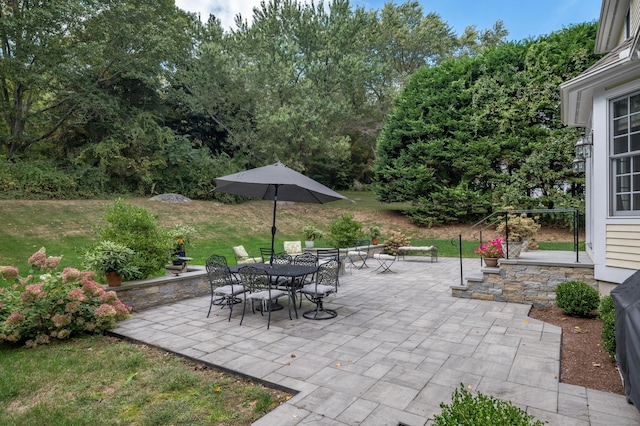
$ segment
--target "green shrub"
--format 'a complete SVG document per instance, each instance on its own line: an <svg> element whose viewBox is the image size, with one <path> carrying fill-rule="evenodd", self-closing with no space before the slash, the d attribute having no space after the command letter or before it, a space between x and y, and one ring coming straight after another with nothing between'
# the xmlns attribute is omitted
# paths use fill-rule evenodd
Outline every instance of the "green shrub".
<svg viewBox="0 0 640 426"><path fill-rule="evenodd" d="M302 230L306 241L314 241L317 239L319 239L324 237L324 233L319 229L312 225L305 225L307 226L303 226Z"/></svg>
<svg viewBox="0 0 640 426"><path fill-rule="evenodd" d="M176 241L171 231L161 226L156 216L143 208L134 206L117 199L112 205L107 207L105 218L108 225L95 229L102 240L109 240L123 245L133 250L134 254L130 264L140 271L136 274L131 275L131 279L143 279L154 275L170 261L175 248Z"/></svg>
<svg viewBox="0 0 640 426"><path fill-rule="evenodd" d="M590 316L594 310L598 308L600 301L600 297L598 291L582 281L568 281L558 285L556 289L556 305L563 310L561 311L566 315L582 317Z"/></svg>
<svg viewBox="0 0 640 426"><path fill-rule="evenodd" d="M77 197L76 189L77 183L63 171L57 168L52 162L41 160L35 160L14 162L10 162L5 160L0 175L0 193L3 198L26 199L68 199Z"/></svg>
<svg viewBox="0 0 640 426"><path fill-rule="evenodd" d="M599 310L599 318L603 324L602 332L603 348L607 351L611 358L615 357L616 347L615 322L615 309L612 296L608 295L601 299Z"/></svg>
<svg viewBox="0 0 640 426"><path fill-rule="evenodd" d="M434 417L434 426L447 426L458 425L481 426L510 425L511 426L543 426L543 422L537 420L520 408L515 406L510 402L501 400L478 393L474 396L460 384L460 389L456 389L453 394L451 404L441 403L442 413Z"/></svg>
<svg viewBox="0 0 640 426"><path fill-rule="evenodd" d="M336 247L341 248L354 246L358 240L363 238L364 235L362 229L363 225L361 222L354 220L354 215L349 213L341 215L341 218L334 222L329 227L329 237L332 244Z"/></svg>

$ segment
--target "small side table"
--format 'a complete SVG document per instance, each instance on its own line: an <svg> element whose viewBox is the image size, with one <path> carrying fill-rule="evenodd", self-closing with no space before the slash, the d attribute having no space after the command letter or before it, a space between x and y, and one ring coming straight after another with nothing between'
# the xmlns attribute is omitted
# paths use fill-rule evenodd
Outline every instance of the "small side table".
<svg viewBox="0 0 640 426"><path fill-rule="evenodd" d="M170 264L172 265L166 265L165 268L167 270L167 274L172 274L177 275L183 272L187 272L187 262L191 261L194 259L190 257L178 256L174 259L182 262L182 263L178 265Z"/></svg>

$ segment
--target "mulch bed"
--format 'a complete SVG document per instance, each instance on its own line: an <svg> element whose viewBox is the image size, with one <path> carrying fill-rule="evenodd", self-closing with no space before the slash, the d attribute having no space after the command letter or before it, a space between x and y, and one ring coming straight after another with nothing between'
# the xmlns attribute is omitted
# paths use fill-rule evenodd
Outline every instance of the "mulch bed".
<svg viewBox="0 0 640 426"><path fill-rule="evenodd" d="M604 349L601 335L602 329L602 323L596 318L580 318L563 315L560 309L556 307L544 308L534 308L530 312L530 317L561 327L563 332L562 336L561 370L560 382L564 383L582 386L588 388L624 395L624 390L619 372L615 363Z"/></svg>

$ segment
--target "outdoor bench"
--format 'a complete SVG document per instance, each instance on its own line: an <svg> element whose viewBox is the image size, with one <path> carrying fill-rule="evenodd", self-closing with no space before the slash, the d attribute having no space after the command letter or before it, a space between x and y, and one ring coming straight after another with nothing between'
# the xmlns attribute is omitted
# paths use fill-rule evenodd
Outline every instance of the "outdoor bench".
<svg viewBox="0 0 640 426"><path fill-rule="evenodd" d="M404 261L406 253L425 253L430 254L432 263L438 261L438 246L402 246L398 248L398 254Z"/></svg>

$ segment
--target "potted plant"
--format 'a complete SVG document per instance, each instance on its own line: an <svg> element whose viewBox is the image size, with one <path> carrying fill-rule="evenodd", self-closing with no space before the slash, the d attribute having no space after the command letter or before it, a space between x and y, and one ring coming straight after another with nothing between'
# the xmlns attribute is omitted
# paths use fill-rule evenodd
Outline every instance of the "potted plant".
<svg viewBox="0 0 640 426"><path fill-rule="evenodd" d="M194 233L195 235L195 229L189 225L176 224L169 232L175 248L172 254L174 256L174 260L172 261L174 265L181 265L185 262L180 257L186 257L186 251L185 247L191 242L191 238Z"/></svg>
<svg viewBox="0 0 640 426"><path fill-rule="evenodd" d="M503 236L503 241L506 241L506 246L507 256L517 258L526 242L532 240L537 232L540 228L540 224L536 222L538 218L528 217L526 213L517 214L515 213L507 213L505 220L497 224L496 231ZM510 207L506 210L512 210Z"/></svg>
<svg viewBox="0 0 640 426"><path fill-rule="evenodd" d="M123 279L127 279L131 276L140 273L138 269L132 262L135 252L131 249L121 244L107 240L103 240L85 253L85 264L86 268L94 271L103 273L107 280L109 286L119 286Z"/></svg>
<svg viewBox="0 0 640 426"><path fill-rule="evenodd" d="M315 240L323 237L324 235L322 231L312 225L308 225L303 227L303 231L305 238L305 246L308 248L313 248Z"/></svg>
<svg viewBox="0 0 640 426"><path fill-rule="evenodd" d="M480 255L484 260L486 266L491 267L496 267L499 259L504 257L504 253L502 245L503 241L502 238L496 238L492 240L485 244L481 243L474 251L475 253Z"/></svg>
<svg viewBox="0 0 640 426"><path fill-rule="evenodd" d="M374 226L369 227L369 237L371 238L372 242L373 245L377 245L379 243L379 239L381 236L381 230L380 226L376 225L372 225Z"/></svg>

